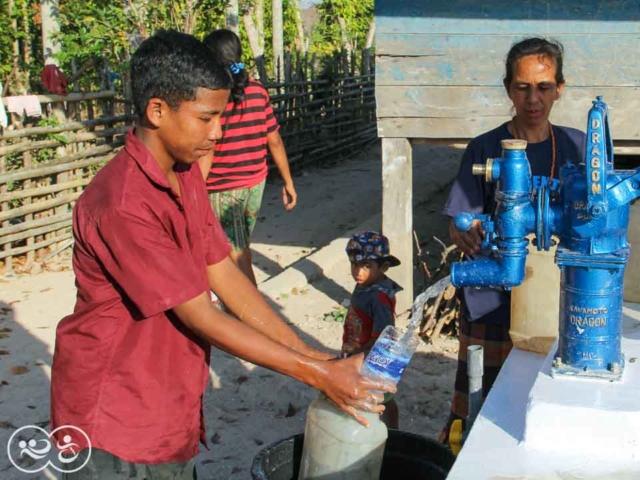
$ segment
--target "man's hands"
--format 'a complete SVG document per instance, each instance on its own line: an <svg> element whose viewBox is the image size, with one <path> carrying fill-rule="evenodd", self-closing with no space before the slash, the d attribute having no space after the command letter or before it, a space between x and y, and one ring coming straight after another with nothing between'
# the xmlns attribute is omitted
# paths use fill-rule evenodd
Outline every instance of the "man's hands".
<svg viewBox="0 0 640 480"><path fill-rule="evenodd" d="M283 204L286 210L290 211L296 206L297 202L297 194L294 186L293 181L289 182L286 182L282 188L282 198Z"/></svg>
<svg viewBox="0 0 640 480"><path fill-rule="evenodd" d="M357 410L362 410L381 414L385 407L379 404L382 400L382 395L371 390L395 393L397 388L389 383L364 377L359 373L364 359L364 354L358 354L342 360L336 360L323 363L317 367L324 370L314 377L319 381L313 386L327 395L336 405L363 425L368 427L369 423Z"/></svg>
<svg viewBox="0 0 640 480"><path fill-rule="evenodd" d="M485 234L481 226L481 220L477 219L473 221L472 227L466 232L460 232L455 227L452 219L449 225L449 233L451 239L462 252L468 256L471 256L480 251L482 242Z"/></svg>
<svg viewBox="0 0 640 480"><path fill-rule="evenodd" d="M209 292L204 292L196 297L173 308L174 313L189 329L212 345L226 352L296 379L322 391L342 409L364 425L368 426L366 419L358 413L358 409L378 413L384 412L384 406L375 404L382 401L381 394L370 391L396 392L395 386L384 382L368 379L359 374L363 359L362 353L344 360L326 359L330 356L309 347L293 350L292 346L299 348L298 342L287 342L293 345L288 346L263 334L256 329L220 311L211 304ZM283 340L292 340L279 332Z"/></svg>

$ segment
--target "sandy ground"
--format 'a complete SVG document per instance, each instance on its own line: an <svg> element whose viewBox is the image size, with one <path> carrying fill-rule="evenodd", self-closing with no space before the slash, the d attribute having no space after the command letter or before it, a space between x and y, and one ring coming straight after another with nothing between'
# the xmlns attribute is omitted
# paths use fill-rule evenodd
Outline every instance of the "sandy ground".
<svg viewBox="0 0 640 480"><path fill-rule="evenodd" d="M322 278L310 284L277 284L279 274L299 260L361 225L379 227L381 198L380 149L375 145L351 159L307 170L296 178L300 205L292 212L286 213L280 203L279 184L271 181L265 192L264 204L254 236L253 250L258 282L270 281L272 304L302 337L314 346L335 352L340 348L342 324L324 320L324 316L348 297L353 286L346 257L331 259ZM204 402L210 450L203 449L197 460L199 476L204 479L249 478L252 459L260 449L278 440L303 431L307 406L318 395L314 390L293 380L214 350L211 361L211 381ZM74 278L67 261L58 261L49 268L62 271L0 278L0 443L3 453L11 435L21 426L38 425L47 430L49 415L49 381L56 326L60 319L72 311L75 300ZM401 428L430 437L436 436L448 414L458 343L451 338L440 338L435 345L422 343L401 382L397 399L401 414ZM448 148L417 146L414 150L414 222L427 262L437 264L441 247L432 238L433 234L446 241L446 221L437 213L446 196L447 185L456 174L460 152ZM0 479L26 478L10 464L4 452L0 457ZM57 478L53 469L28 478Z"/></svg>

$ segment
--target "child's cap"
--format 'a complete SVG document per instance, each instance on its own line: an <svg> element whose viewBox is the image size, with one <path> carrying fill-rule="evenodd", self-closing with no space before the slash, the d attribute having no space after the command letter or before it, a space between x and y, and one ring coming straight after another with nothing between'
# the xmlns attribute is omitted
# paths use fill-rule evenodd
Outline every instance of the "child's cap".
<svg viewBox="0 0 640 480"><path fill-rule="evenodd" d="M387 237L379 233L372 231L366 231L353 235L350 239L346 248L346 252L351 262L359 262L367 260L373 260L385 262L389 262L390 266L397 266L401 264L400 260L394 256L390 255L389 241Z"/></svg>

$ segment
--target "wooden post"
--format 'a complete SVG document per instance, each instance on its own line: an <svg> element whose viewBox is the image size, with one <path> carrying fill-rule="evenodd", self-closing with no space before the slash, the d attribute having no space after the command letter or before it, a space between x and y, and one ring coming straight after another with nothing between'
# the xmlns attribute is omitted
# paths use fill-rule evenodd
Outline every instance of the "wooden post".
<svg viewBox="0 0 640 480"><path fill-rule="evenodd" d="M363 63L362 70L361 74L366 75L370 73L371 67L371 51L375 38L375 33L376 27L375 20L372 20L370 24L363 53Z"/></svg>
<svg viewBox="0 0 640 480"><path fill-rule="evenodd" d="M23 163L25 169L29 169L33 167L32 155L30 151L28 151L23 153ZM29 269L32 267L35 259L35 250L31 250L27 252L25 268ZM25 190L29 189L33 187L31 178L24 181L22 188ZM25 244L29 247L33 247L35 241L35 237L28 237ZM26 214L24 220L26 222L34 220L33 214ZM32 203L32 197L28 197L23 200L23 205L28 205Z"/></svg>
<svg viewBox="0 0 640 480"><path fill-rule="evenodd" d="M5 274L10 275L14 273L13 266L13 260L11 256L7 256L4 260ZM7 168L6 162L7 158L2 156L0 159L0 172L5 172ZM0 205L0 211L4 212L10 210L10 202L2 202ZM4 183L0 185L0 194L6 194L8 190L8 185ZM2 222L1 226L4 228L11 226L9 220ZM11 243L4 245L3 250L6 251L11 251Z"/></svg>
<svg viewBox="0 0 640 480"><path fill-rule="evenodd" d="M413 213L412 202L412 146L407 138L382 138L382 232L389 238L392 254L401 260L401 265L390 270L388 275L405 289L397 295L396 313L401 314L411 307L413 299L413 258L412 217Z"/></svg>

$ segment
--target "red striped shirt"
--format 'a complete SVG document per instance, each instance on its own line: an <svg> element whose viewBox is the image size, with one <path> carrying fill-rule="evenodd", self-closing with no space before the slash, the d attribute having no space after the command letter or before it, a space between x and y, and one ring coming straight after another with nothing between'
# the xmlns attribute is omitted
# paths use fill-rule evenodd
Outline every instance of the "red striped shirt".
<svg viewBox="0 0 640 480"><path fill-rule="evenodd" d="M267 134L278 130L278 124L273 112L268 93L260 83L254 80L250 80L245 90L245 99L239 104L235 104L232 99L227 105L221 119L223 137L216 144L213 161L207 180L207 187L209 191L233 190L252 187L263 181L267 175Z"/></svg>

